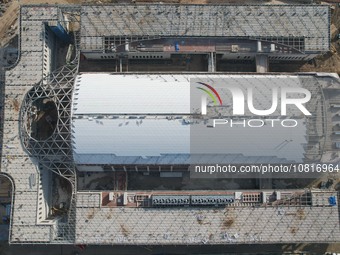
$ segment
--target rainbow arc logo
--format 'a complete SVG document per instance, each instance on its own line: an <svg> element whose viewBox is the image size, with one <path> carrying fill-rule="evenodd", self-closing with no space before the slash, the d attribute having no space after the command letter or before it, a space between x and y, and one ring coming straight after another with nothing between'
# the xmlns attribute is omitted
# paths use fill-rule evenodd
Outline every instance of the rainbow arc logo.
<svg viewBox="0 0 340 255"><path fill-rule="evenodd" d="M218 104L222 106L222 100L219 94L211 85L201 82L196 82L199 84L203 86L204 87L195 87L198 89L203 91L211 98L214 103L214 105L218 105ZM206 115L207 113L207 99L206 95L202 95L201 102L201 113L202 115Z"/></svg>
<svg viewBox="0 0 340 255"><path fill-rule="evenodd" d="M196 88L199 89L205 92L213 101L215 105L218 105L217 101L218 98L219 105L222 105L222 101L220 96L218 92L210 85L202 82L196 82L199 84L205 87L207 87L205 88L199 87ZM216 98L217 96L217 99Z"/></svg>

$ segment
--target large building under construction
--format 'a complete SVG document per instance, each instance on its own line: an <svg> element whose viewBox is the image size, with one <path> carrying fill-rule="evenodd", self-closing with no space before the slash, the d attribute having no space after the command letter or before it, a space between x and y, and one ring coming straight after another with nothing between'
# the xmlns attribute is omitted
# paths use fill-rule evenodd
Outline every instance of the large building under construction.
<svg viewBox="0 0 340 255"><path fill-rule="evenodd" d="M218 155L219 162L235 164L258 163L324 162L338 165L340 142L340 81L338 75L325 73L285 74L262 73L269 71L271 63L283 61L306 61L330 50L330 8L323 5L230 5L116 4L105 6L100 5L70 6L22 6L20 12L19 43L19 56L16 64L6 71L4 80L3 139L1 162L1 173L11 179L13 186L13 197L9 238L10 243L172 245L313 242L317 243L340 242L338 195L335 191L296 189L275 189L258 180L248 180L249 186L234 186L212 181L207 183L189 180L188 167L196 155L196 162L207 163L209 158L199 151L192 154L190 147L191 108L190 101L190 80L225 79L231 84L254 88L261 102L269 102L265 89L271 86L295 86L307 88L315 96L308 106L315 115L307 117L294 113L301 127L293 134L279 130L277 140L264 141L262 150L247 150L251 144L259 143L258 136L251 137L247 144L238 143L239 133L232 133L228 139L235 147L223 147L224 153ZM226 73L222 66L224 60L253 61L258 73ZM225 116L231 115L226 106ZM194 124L207 124L196 120ZM279 143L276 150L271 149Z"/></svg>

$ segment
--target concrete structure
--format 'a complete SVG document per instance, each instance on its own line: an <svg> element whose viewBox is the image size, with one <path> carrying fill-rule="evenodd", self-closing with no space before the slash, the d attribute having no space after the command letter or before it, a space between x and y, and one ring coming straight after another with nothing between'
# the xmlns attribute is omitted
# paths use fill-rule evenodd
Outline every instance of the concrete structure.
<svg viewBox="0 0 340 255"><path fill-rule="evenodd" d="M253 58L260 53L266 55L273 60L305 60L310 59L321 53L329 50L330 44L330 11L328 6L316 5L311 6L303 5L178 5L171 4L135 5L118 5L111 6L84 6L81 11L82 19L81 27L82 35L80 46L86 57L99 59L120 58L123 52L130 58L149 58L169 57L169 54L181 54L185 53L198 54L213 52L227 59L246 59ZM129 51L125 53L125 45L129 45Z"/></svg>
<svg viewBox="0 0 340 255"><path fill-rule="evenodd" d="M251 204L245 204L238 206L231 206L224 208L124 208L117 208L98 206L99 202L97 199L97 206L85 207L77 203L77 216L76 239L77 243L106 244L144 244L161 245L172 244L183 245L204 244L231 244L254 243L326 242L333 242L339 240L338 208L312 205L307 207L301 206L290 206L286 205L255 208L251 208ZM327 196L331 194L316 193L317 196ZM94 198L92 194L82 194L82 196L90 196Z"/></svg>
<svg viewBox="0 0 340 255"><path fill-rule="evenodd" d="M161 36L177 38L182 36L221 37L243 37L260 53L274 51L272 58L310 58L329 49L329 9L325 6L250 6L150 5L78 6L23 6L20 12L19 57L15 65L6 71L5 78L3 133L1 172L11 177L14 184L14 194L9 237L10 243L123 244L223 244L246 243L338 242L340 238L338 204L329 203L329 197L338 202L336 192L298 191L283 191L272 198L274 191L224 192L223 195L233 196L236 200L225 207L210 208L190 207L155 208L149 203L153 195L176 195L172 191L158 192L129 192L124 188L118 188L110 198L110 192L77 192L77 172L72 145L72 110L76 111L72 95L76 95L75 83L81 52L95 58L116 57L122 46L129 57L151 55L142 50L138 53L133 52L140 40L165 39ZM339 138L339 121L336 117L339 113L340 98L338 77L327 74L311 74L301 77L293 76L302 82L311 83L319 97L318 113L310 122L312 128L306 129L313 144L305 149L311 160L318 160L323 157L336 163L338 150L333 145ZM65 28L73 26L74 60L53 71L60 54L52 53L56 46L60 46L58 37L49 26L60 24ZM67 211L62 211L63 205L55 208L51 201L54 195L51 187L52 174L63 177L70 185ZM39 116L37 109L51 102L51 113L55 108L57 118L42 118L53 130L42 139L33 134L37 127L34 122ZM230 41L227 49L220 49L221 54L242 51ZM220 194L203 191L193 191L190 196L211 196ZM176 45L172 48L162 48L173 53L184 45ZM124 175L117 171L117 176L124 180ZM278 81L279 77L273 76L272 81ZM154 53L161 58L165 54ZM291 51L291 56L282 55ZM84 106L83 111L92 111ZM211 70L215 70L212 59ZM266 30L262 24L269 24ZM192 52L190 48L182 52ZM228 23L230 29L224 30Z"/></svg>

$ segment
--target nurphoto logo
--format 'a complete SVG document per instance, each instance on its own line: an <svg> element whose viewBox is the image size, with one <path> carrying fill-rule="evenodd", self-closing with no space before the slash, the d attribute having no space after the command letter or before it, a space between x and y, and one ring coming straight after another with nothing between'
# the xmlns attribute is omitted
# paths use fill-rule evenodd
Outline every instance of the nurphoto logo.
<svg viewBox="0 0 340 255"><path fill-rule="evenodd" d="M272 89L272 106L268 109L256 109L253 102L254 100L253 89L250 87L248 87L245 95L242 89L238 86L233 85L224 87L232 94L233 112L233 116L240 116L245 115L245 105L247 105L249 111L253 114L259 116L267 116L274 113L277 109L279 99L281 99L281 116L287 116L287 105L293 105L299 109L304 115L308 116L312 115L306 108L304 105L306 103L311 99L311 92L304 88L280 87L282 88L274 87ZM201 101L201 114L206 116L207 112L207 95L211 98L215 105L223 106L222 100L220 95L213 86L206 83L200 82L196 82L204 87L196 87L206 93L202 94ZM302 98L292 98L287 96L290 94L302 94L305 96Z"/></svg>

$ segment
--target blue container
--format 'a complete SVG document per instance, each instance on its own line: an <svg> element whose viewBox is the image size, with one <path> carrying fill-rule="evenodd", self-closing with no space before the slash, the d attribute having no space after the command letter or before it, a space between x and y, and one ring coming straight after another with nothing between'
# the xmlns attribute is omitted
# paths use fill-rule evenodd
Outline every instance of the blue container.
<svg viewBox="0 0 340 255"><path fill-rule="evenodd" d="M179 43L176 42L175 45L175 51L178 52L179 50Z"/></svg>
<svg viewBox="0 0 340 255"><path fill-rule="evenodd" d="M334 196L333 196L329 197L328 201L329 199L329 203L331 206L335 206L336 204L336 197Z"/></svg>

